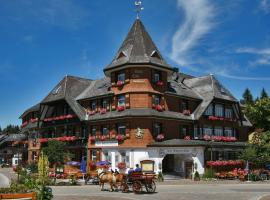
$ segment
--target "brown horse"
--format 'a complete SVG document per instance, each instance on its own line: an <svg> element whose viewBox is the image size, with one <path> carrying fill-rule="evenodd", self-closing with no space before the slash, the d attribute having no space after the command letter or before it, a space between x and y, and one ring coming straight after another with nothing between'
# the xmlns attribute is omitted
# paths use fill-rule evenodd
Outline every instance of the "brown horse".
<svg viewBox="0 0 270 200"><path fill-rule="evenodd" d="M125 182L125 174L121 173L117 174L107 171L105 171L102 169L98 169L97 172L98 172L99 184L101 188L101 191L104 190L104 185L105 183L109 183L110 187L110 191L113 191L113 187L118 188L119 184L121 186L123 186Z"/></svg>

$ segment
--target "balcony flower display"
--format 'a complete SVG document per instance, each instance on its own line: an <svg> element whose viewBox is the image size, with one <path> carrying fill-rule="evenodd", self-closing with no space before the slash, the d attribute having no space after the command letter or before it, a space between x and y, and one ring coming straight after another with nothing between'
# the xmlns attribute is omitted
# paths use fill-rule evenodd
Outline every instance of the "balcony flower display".
<svg viewBox="0 0 270 200"><path fill-rule="evenodd" d="M223 160L218 160L220 161L207 161L206 164L207 166L211 166L215 167L218 166L216 167L221 166L236 166L243 165L243 161L241 160L231 160L227 161Z"/></svg>
<svg viewBox="0 0 270 200"><path fill-rule="evenodd" d="M116 85L119 87L124 85L124 81L119 81L121 80L117 81Z"/></svg>
<svg viewBox="0 0 270 200"><path fill-rule="evenodd" d="M125 110L125 106L118 106L117 109L118 112L124 111Z"/></svg>
<svg viewBox="0 0 270 200"><path fill-rule="evenodd" d="M109 134L109 135L111 139L115 139L116 135L114 131L110 131Z"/></svg>
<svg viewBox="0 0 270 200"><path fill-rule="evenodd" d="M207 140L211 140L211 136L207 135L204 135L203 139L209 141Z"/></svg>
<svg viewBox="0 0 270 200"><path fill-rule="evenodd" d="M44 122L56 121L60 120L71 119L76 117L76 115L70 114L66 115L64 115L53 117L51 117L43 119Z"/></svg>
<svg viewBox="0 0 270 200"><path fill-rule="evenodd" d="M162 106L160 105L156 105L155 108L157 111L162 112L163 110Z"/></svg>
<svg viewBox="0 0 270 200"><path fill-rule="evenodd" d="M156 84L158 86L163 86L165 84L161 81L157 81Z"/></svg>
<svg viewBox="0 0 270 200"><path fill-rule="evenodd" d="M29 122L34 123L38 121L38 118L33 118L29 120L31 121Z"/></svg>
<svg viewBox="0 0 270 200"><path fill-rule="evenodd" d="M119 162L117 166L120 170L126 169L126 163L124 162Z"/></svg>
<svg viewBox="0 0 270 200"><path fill-rule="evenodd" d="M105 141L106 140L106 136L105 135L101 135L100 138L101 141Z"/></svg>
<svg viewBox="0 0 270 200"><path fill-rule="evenodd" d="M206 135L202 138L205 140L209 140L207 141L211 140L221 142L234 142L238 140L234 137L219 136L212 136Z"/></svg>
<svg viewBox="0 0 270 200"><path fill-rule="evenodd" d="M107 109L105 108L103 108L100 110L100 114L105 114L107 111Z"/></svg>
<svg viewBox="0 0 270 200"><path fill-rule="evenodd" d="M46 138L40 138L39 141L41 143L48 142L48 139Z"/></svg>
<svg viewBox="0 0 270 200"><path fill-rule="evenodd" d="M90 136L89 138L90 142L94 142L96 139L96 137L94 136Z"/></svg>
<svg viewBox="0 0 270 200"><path fill-rule="evenodd" d="M164 138L164 134L158 134L156 138L158 141L162 141Z"/></svg>
<svg viewBox="0 0 270 200"><path fill-rule="evenodd" d="M117 142L122 142L124 140L124 136L122 134L118 134L116 137L116 139L119 141Z"/></svg>
<svg viewBox="0 0 270 200"><path fill-rule="evenodd" d="M183 114L188 116L192 113L191 112L190 110L183 110L182 114L183 112Z"/></svg>
<svg viewBox="0 0 270 200"><path fill-rule="evenodd" d="M26 121L21 125L21 129L22 128L28 125L28 121Z"/></svg>
<svg viewBox="0 0 270 200"><path fill-rule="evenodd" d="M184 140L191 140L191 137L190 136L186 136L185 135Z"/></svg>

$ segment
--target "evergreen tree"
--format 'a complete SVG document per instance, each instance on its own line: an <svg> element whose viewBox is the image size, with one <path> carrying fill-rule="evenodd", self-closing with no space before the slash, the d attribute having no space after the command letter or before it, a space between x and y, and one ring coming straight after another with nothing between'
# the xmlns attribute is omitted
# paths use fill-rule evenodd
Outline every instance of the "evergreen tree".
<svg viewBox="0 0 270 200"><path fill-rule="evenodd" d="M267 98L268 98L268 95L265 89L263 88L261 92L260 99Z"/></svg>
<svg viewBox="0 0 270 200"><path fill-rule="evenodd" d="M19 132L20 130L19 126L17 125L10 125L12 124L8 125L7 124L6 129L5 127L2 131L2 133L12 134L15 134Z"/></svg>
<svg viewBox="0 0 270 200"><path fill-rule="evenodd" d="M246 90L244 92L242 97L244 98L241 100L242 105L243 104L253 104L254 102L253 97L249 89L247 87Z"/></svg>

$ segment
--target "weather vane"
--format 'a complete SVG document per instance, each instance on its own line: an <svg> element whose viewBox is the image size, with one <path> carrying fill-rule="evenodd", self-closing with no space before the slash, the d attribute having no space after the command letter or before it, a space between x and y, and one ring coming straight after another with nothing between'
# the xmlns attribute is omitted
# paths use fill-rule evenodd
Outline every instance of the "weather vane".
<svg viewBox="0 0 270 200"><path fill-rule="evenodd" d="M144 8L142 6L142 2L140 1L135 1L136 12L137 14L137 19L139 19L139 14Z"/></svg>

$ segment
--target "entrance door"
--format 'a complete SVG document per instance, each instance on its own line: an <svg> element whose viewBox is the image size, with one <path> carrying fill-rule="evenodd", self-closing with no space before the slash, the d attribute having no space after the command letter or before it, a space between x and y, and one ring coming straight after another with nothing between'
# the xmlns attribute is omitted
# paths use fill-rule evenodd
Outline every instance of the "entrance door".
<svg viewBox="0 0 270 200"><path fill-rule="evenodd" d="M192 172L193 166L193 162L189 161L188 161L186 162L185 163L185 178L188 179L192 179Z"/></svg>
<svg viewBox="0 0 270 200"><path fill-rule="evenodd" d="M163 173L174 173L174 155L169 154L165 156L162 162L162 169Z"/></svg>

